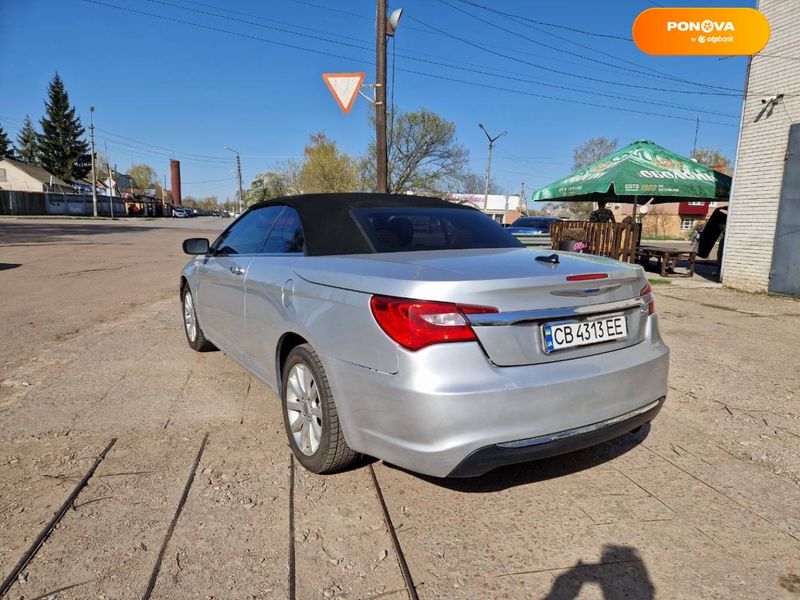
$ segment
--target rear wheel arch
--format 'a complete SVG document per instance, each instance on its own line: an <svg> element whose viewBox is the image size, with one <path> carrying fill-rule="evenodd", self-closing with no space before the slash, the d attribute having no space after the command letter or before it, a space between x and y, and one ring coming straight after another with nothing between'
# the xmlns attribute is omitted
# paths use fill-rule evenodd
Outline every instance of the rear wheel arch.
<svg viewBox="0 0 800 600"><path fill-rule="evenodd" d="M282 335L278 342L276 350L276 379L276 389L280 390L282 385L282 376L283 370L289 355L294 348L303 344L311 344L308 340L295 332L287 332Z"/></svg>

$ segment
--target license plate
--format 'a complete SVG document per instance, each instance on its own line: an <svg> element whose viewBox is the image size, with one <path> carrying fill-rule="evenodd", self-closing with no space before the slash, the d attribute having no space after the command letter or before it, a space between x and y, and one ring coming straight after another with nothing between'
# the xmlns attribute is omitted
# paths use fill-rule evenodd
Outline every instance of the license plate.
<svg viewBox="0 0 800 600"><path fill-rule="evenodd" d="M546 352L551 352L563 349L594 344L627 337L627 324L624 315L588 321L544 324L543 329L543 334Z"/></svg>

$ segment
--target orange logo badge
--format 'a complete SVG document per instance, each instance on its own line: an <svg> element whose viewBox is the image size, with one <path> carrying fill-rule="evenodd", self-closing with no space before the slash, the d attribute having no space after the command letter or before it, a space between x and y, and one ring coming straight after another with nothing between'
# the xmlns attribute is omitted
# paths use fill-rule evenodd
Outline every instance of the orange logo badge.
<svg viewBox="0 0 800 600"><path fill-rule="evenodd" d="M632 32L635 43L643 52L654 55L752 55L762 50L768 41L770 34L769 22L763 14L753 8L650 8L641 13L634 22Z"/></svg>

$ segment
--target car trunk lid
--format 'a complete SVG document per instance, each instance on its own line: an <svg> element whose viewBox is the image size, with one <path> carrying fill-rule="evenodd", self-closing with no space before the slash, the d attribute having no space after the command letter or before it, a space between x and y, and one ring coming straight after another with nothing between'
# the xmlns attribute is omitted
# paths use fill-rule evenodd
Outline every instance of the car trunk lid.
<svg viewBox="0 0 800 600"><path fill-rule="evenodd" d="M490 360L499 366L512 366L550 362L616 350L639 342L643 339L647 305L638 298L645 280L640 267L596 256L524 249L483 249L393 253L328 257L305 257L298 266L297 274L304 279L319 284L380 295L495 307L497 315L469 315L478 339ZM617 314L625 315L628 333L626 339L546 353L541 330L544 323L567 319L582 320ZM583 279L591 274L598 278Z"/></svg>

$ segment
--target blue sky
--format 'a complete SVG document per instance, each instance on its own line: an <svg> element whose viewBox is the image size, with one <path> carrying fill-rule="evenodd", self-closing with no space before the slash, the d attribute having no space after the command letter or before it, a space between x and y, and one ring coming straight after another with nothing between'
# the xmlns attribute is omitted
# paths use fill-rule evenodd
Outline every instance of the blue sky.
<svg viewBox="0 0 800 600"><path fill-rule="evenodd" d="M39 121L48 82L58 70L85 126L89 123L89 106L94 104L98 146L123 172L134 162L148 162L164 177L170 156L182 160L183 195L233 197L235 184L230 146L241 152L245 182L287 158L300 156L310 133L322 131L350 153L363 154L371 135L368 103L360 97L350 115L342 115L320 77L323 72L365 71L368 82L374 80L374 0L0 0L0 123L14 137L25 113ZM484 173L487 141L477 124L482 121L492 133L508 130L495 149L493 175L504 191L517 192L523 181L528 192L569 173L573 149L590 136L617 137L622 145L644 137L686 155L694 141L696 115L701 115L698 143L734 157L746 58L652 57L641 53L632 42L538 24L524 18L609 36L628 37L636 14L664 0L393 0L405 10L396 38L394 101L399 110L432 109L456 124L459 140L470 150L472 170ZM753 6L749 1L681 0L676 6ZM509 18L480 6L515 15Z"/></svg>

